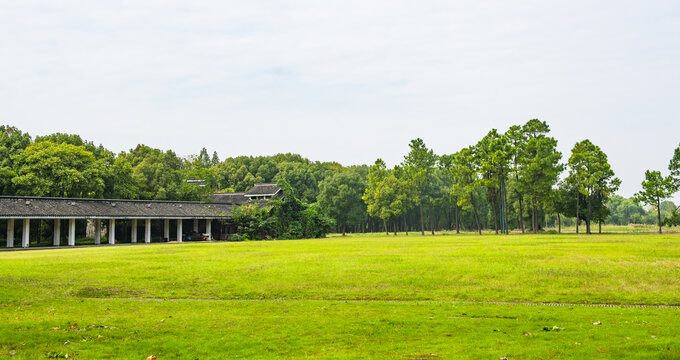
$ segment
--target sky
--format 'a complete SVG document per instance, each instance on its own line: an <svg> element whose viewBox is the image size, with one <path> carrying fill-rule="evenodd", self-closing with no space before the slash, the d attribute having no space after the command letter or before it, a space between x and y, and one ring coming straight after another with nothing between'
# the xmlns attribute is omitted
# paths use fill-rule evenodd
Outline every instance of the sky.
<svg viewBox="0 0 680 360"><path fill-rule="evenodd" d="M573 144L587 138L607 152L614 171L623 182L619 194L629 197L638 191L646 169L666 170L673 151L680 143L680 2L676 1L400 1L396 0L350 1L7 1L0 2L0 123L11 124L34 136L57 132L76 133L117 153L141 143L186 155L197 154L203 146L223 157L294 152L317 161L336 161L345 165L369 164L382 157L390 166L401 162L411 139L419 137L438 154L452 153L477 142L493 127L501 131L536 117L548 123L566 162Z"/></svg>

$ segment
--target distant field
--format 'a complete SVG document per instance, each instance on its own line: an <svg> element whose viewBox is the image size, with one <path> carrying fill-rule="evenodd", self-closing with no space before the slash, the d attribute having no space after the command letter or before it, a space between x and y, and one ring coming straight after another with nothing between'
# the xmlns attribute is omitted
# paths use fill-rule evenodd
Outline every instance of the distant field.
<svg viewBox="0 0 680 360"><path fill-rule="evenodd" d="M31 359L68 354L70 358L143 358L159 353L159 359L218 358L399 358L404 359L457 358L522 359L545 358L680 358L680 308L519 305L527 303L622 304L680 306L680 235L628 234L592 235L513 235L505 237L490 235L388 236L368 235L316 240L111 246L65 249L0 252L0 355Z"/></svg>

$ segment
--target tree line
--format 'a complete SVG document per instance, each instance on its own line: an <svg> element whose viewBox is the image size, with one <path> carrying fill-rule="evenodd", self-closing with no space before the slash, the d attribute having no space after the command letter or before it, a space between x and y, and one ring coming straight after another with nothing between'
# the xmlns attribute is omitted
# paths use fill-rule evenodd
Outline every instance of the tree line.
<svg viewBox="0 0 680 360"><path fill-rule="evenodd" d="M493 129L477 143L452 154L436 155L420 138L410 141L410 149L400 164L390 168L379 158L370 166L344 166L338 163L312 161L296 154L279 154L271 156L242 156L223 159L204 148L196 155L181 157L172 151L157 149L141 144L132 149L116 154L77 135L60 133L33 137L12 126L0 126L0 193L4 195L205 201L215 192L245 191L257 182L274 182L282 184L293 202L260 209L245 207L236 213L234 220L240 233L249 238L323 236L311 227L343 232L407 231L472 230L479 232L489 229L499 234L506 234L513 230L539 232L555 219L559 229L564 221L592 233L592 225L610 222L650 222L650 212L640 206L640 201L656 210L657 223L677 224L677 210L666 200L680 187L680 146L672 158L668 176L663 177L659 171L648 171L642 190L634 198L624 199L614 194L620 184L609 164L605 152L587 139L577 143L565 163L546 122L534 119L522 125L512 126L503 133ZM283 216L285 211L292 212L290 217Z"/></svg>

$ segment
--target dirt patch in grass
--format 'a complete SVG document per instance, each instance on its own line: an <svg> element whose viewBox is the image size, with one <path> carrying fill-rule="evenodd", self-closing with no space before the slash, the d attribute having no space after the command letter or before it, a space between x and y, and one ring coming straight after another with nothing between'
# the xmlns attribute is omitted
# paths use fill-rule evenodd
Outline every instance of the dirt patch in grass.
<svg viewBox="0 0 680 360"><path fill-rule="evenodd" d="M137 290L122 289L112 288L102 288L87 286L88 287L83 287L77 290L73 291L72 296L82 298L119 298L137 296L142 296L144 292Z"/></svg>

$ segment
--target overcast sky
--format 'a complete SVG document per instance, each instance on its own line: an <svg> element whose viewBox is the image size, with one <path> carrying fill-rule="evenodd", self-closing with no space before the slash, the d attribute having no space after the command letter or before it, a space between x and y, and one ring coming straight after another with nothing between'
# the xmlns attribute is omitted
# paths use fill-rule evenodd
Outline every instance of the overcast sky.
<svg viewBox="0 0 680 360"><path fill-rule="evenodd" d="M451 153L476 142L493 127L502 131L535 117L548 122L566 160L574 143L587 137L604 149L623 184L619 193L628 197L638 190L645 169L666 169L674 149L680 142L680 1L670 1L314 1L7 1L0 3L0 123L13 124L34 136L56 132L77 133L118 153L141 143L186 155L198 153L203 146L224 157L292 152L320 161L337 161L345 165L371 163L380 156L391 166L401 161L411 139L420 137L439 154Z"/></svg>

